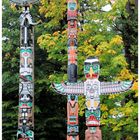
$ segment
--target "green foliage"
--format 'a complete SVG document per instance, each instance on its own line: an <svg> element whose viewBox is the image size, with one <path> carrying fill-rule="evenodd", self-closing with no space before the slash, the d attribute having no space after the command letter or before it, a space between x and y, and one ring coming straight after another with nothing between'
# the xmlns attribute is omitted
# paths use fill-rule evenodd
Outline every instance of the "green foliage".
<svg viewBox="0 0 140 140"><path fill-rule="evenodd" d="M52 1L41 0L41 6L34 6L31 10L31 12L35 21L43 21L40 25L35 26L35 102L35 139L44 140L55 140L53 139L62 140L66 138L66 96L57 95L51 87L51 83L65 81L67 80L67 33L66 29L67 25L66 16L66 0L50 0ZM125 46L124 37L118 30L114 30L114 28L120 28L120 24L116 24L116 22L123 23L129 15L125 8L127 0L119 0L112 4L108 1L104 0L102 2L97 0L84 1L80 0L79 8L81 8L82 15L79 15L79 20L84 20L82 26L83 30L78 29L78 80L85 80L83 72L83 61L89 56L98 56L100 60L101 66L100 81L131 80L138 77L129 70L124 53ZM19 51L19 24L18 19L20 10L11 9L8 0L4 0L3 3L5 9L3 9L3 37L7 37L3 41L3 139L7 140L16 139L17 120L18 110L18 99ZM136 80L133 89L125 94L119 95L101 96L101 107L102 115L101 119L103 140L137 139L137 127L138 111L137 98L138 94L137 89L137 84ZM80 139L84 139L85 123L84 113L85 103L84 105L85 97L79 97L79 103L80 111L79 109L80 121ZM101 8L109 3L113 9L105 13ZM136 25L138 23L131 18L130 18L131 22L130 26ZM137 55L137 48L132 47L132 54ZM133 38L133 33L130 37L127 33L128 40ZM80 6L87 3L87 8ZM136 43L131 43L131 46L137 46ZM125 19L121 19L122 14L124 15ZM135 41L138 40L134 36ZM135 32L136 28L134 28Z"/></svg>
<svg viewBox="0 0 140 140"><path fill-rule="evenodd" d="M124 15L124 13L121 13L121 17L116 19L115 22L115 26L114 26L116 31L118 31L122 34L123 42L124 40L125 52L126 58L129 65L129 69L135 73L138 73L138 15L137 0L130 0L132 1L127 1L126 10L127 12L127 16Z"/></svg>

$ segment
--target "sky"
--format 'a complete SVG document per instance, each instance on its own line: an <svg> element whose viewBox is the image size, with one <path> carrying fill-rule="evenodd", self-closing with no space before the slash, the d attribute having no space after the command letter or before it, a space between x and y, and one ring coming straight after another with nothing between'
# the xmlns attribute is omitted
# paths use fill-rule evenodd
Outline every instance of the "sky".
<svg viewBox="0 0 140 140"><path fill-rule="evenodd" d="M107 12L111 10L112 8L110 4L107 5L103 7L102 6L102 10Z"/></svg>

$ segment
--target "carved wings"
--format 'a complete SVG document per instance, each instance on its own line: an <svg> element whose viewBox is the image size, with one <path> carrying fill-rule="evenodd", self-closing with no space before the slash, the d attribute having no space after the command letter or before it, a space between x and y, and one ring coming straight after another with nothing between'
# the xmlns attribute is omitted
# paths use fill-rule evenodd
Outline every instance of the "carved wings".
<svg viewBox="0 0 140 140"><path fill-rule="evenodd" d="M124 92L128 90L132 87L133 83L133 81L123 81L119 82L120 81L116 82L100 82L100 95L104 95L115 94ZM60 94L65 95L84 95L84 82L79 82L81 83L67 83L53 84L53 87L56 91L57 92Z"/></svg>
<svg viewBox="0 0 140 140"><path fill-rule="evenodd" d="M39 0L10 0L11 3L14 3L21 6L27 6L31 4L34 4L39 2Z"/></svg>
<svg viewBox="0 0 140 140"><path fill-rule="evenodd" d="M56 91L57 92L60 94L65 95L84 95L84 83L82 82L78 83L66 83L54 84L52 85L53 87Z"/></svg>
<svg viewBox="0 0 140 140"><path fill-rule="evenodd" d="M133 83L133 81L124 81L118 82L120 81L116 82L101 82L100 85L100 94L102 95L115 94L124 92L128 90L132 87Z"/></svg>

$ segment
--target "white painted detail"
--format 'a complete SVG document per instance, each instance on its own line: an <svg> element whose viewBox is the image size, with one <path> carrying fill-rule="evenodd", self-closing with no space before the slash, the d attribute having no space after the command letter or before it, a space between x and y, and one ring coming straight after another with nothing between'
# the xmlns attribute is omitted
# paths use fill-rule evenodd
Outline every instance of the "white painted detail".
<svg viewBox="0 0 140 140"><path fill-rule="evenodd" d="M92 111L97 109L99 107L100 103L100 96L99 98L100 94L100 81L97 79L87 79L84 83L84 94L86 97L86 105L88 110L92 110Z"/></svg>

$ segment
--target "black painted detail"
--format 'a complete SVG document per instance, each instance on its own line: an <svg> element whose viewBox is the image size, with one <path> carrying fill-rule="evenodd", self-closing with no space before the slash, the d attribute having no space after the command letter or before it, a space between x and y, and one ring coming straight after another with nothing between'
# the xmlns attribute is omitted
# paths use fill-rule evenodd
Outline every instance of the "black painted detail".
<svg viewBox="0 0 140 140"><path fill-rule="evenodd" d="M78 39L74 38L72 39L68 39L68 46L77 46L78 45L77 40Z"/></svg>
<svg viewBox="0 0 140 140"><path fill-rule="evenodd" d="M77 82L77 65L73 64L69 64L71 65L68 65L68 81L72 83L75 82Z"/></svg>

